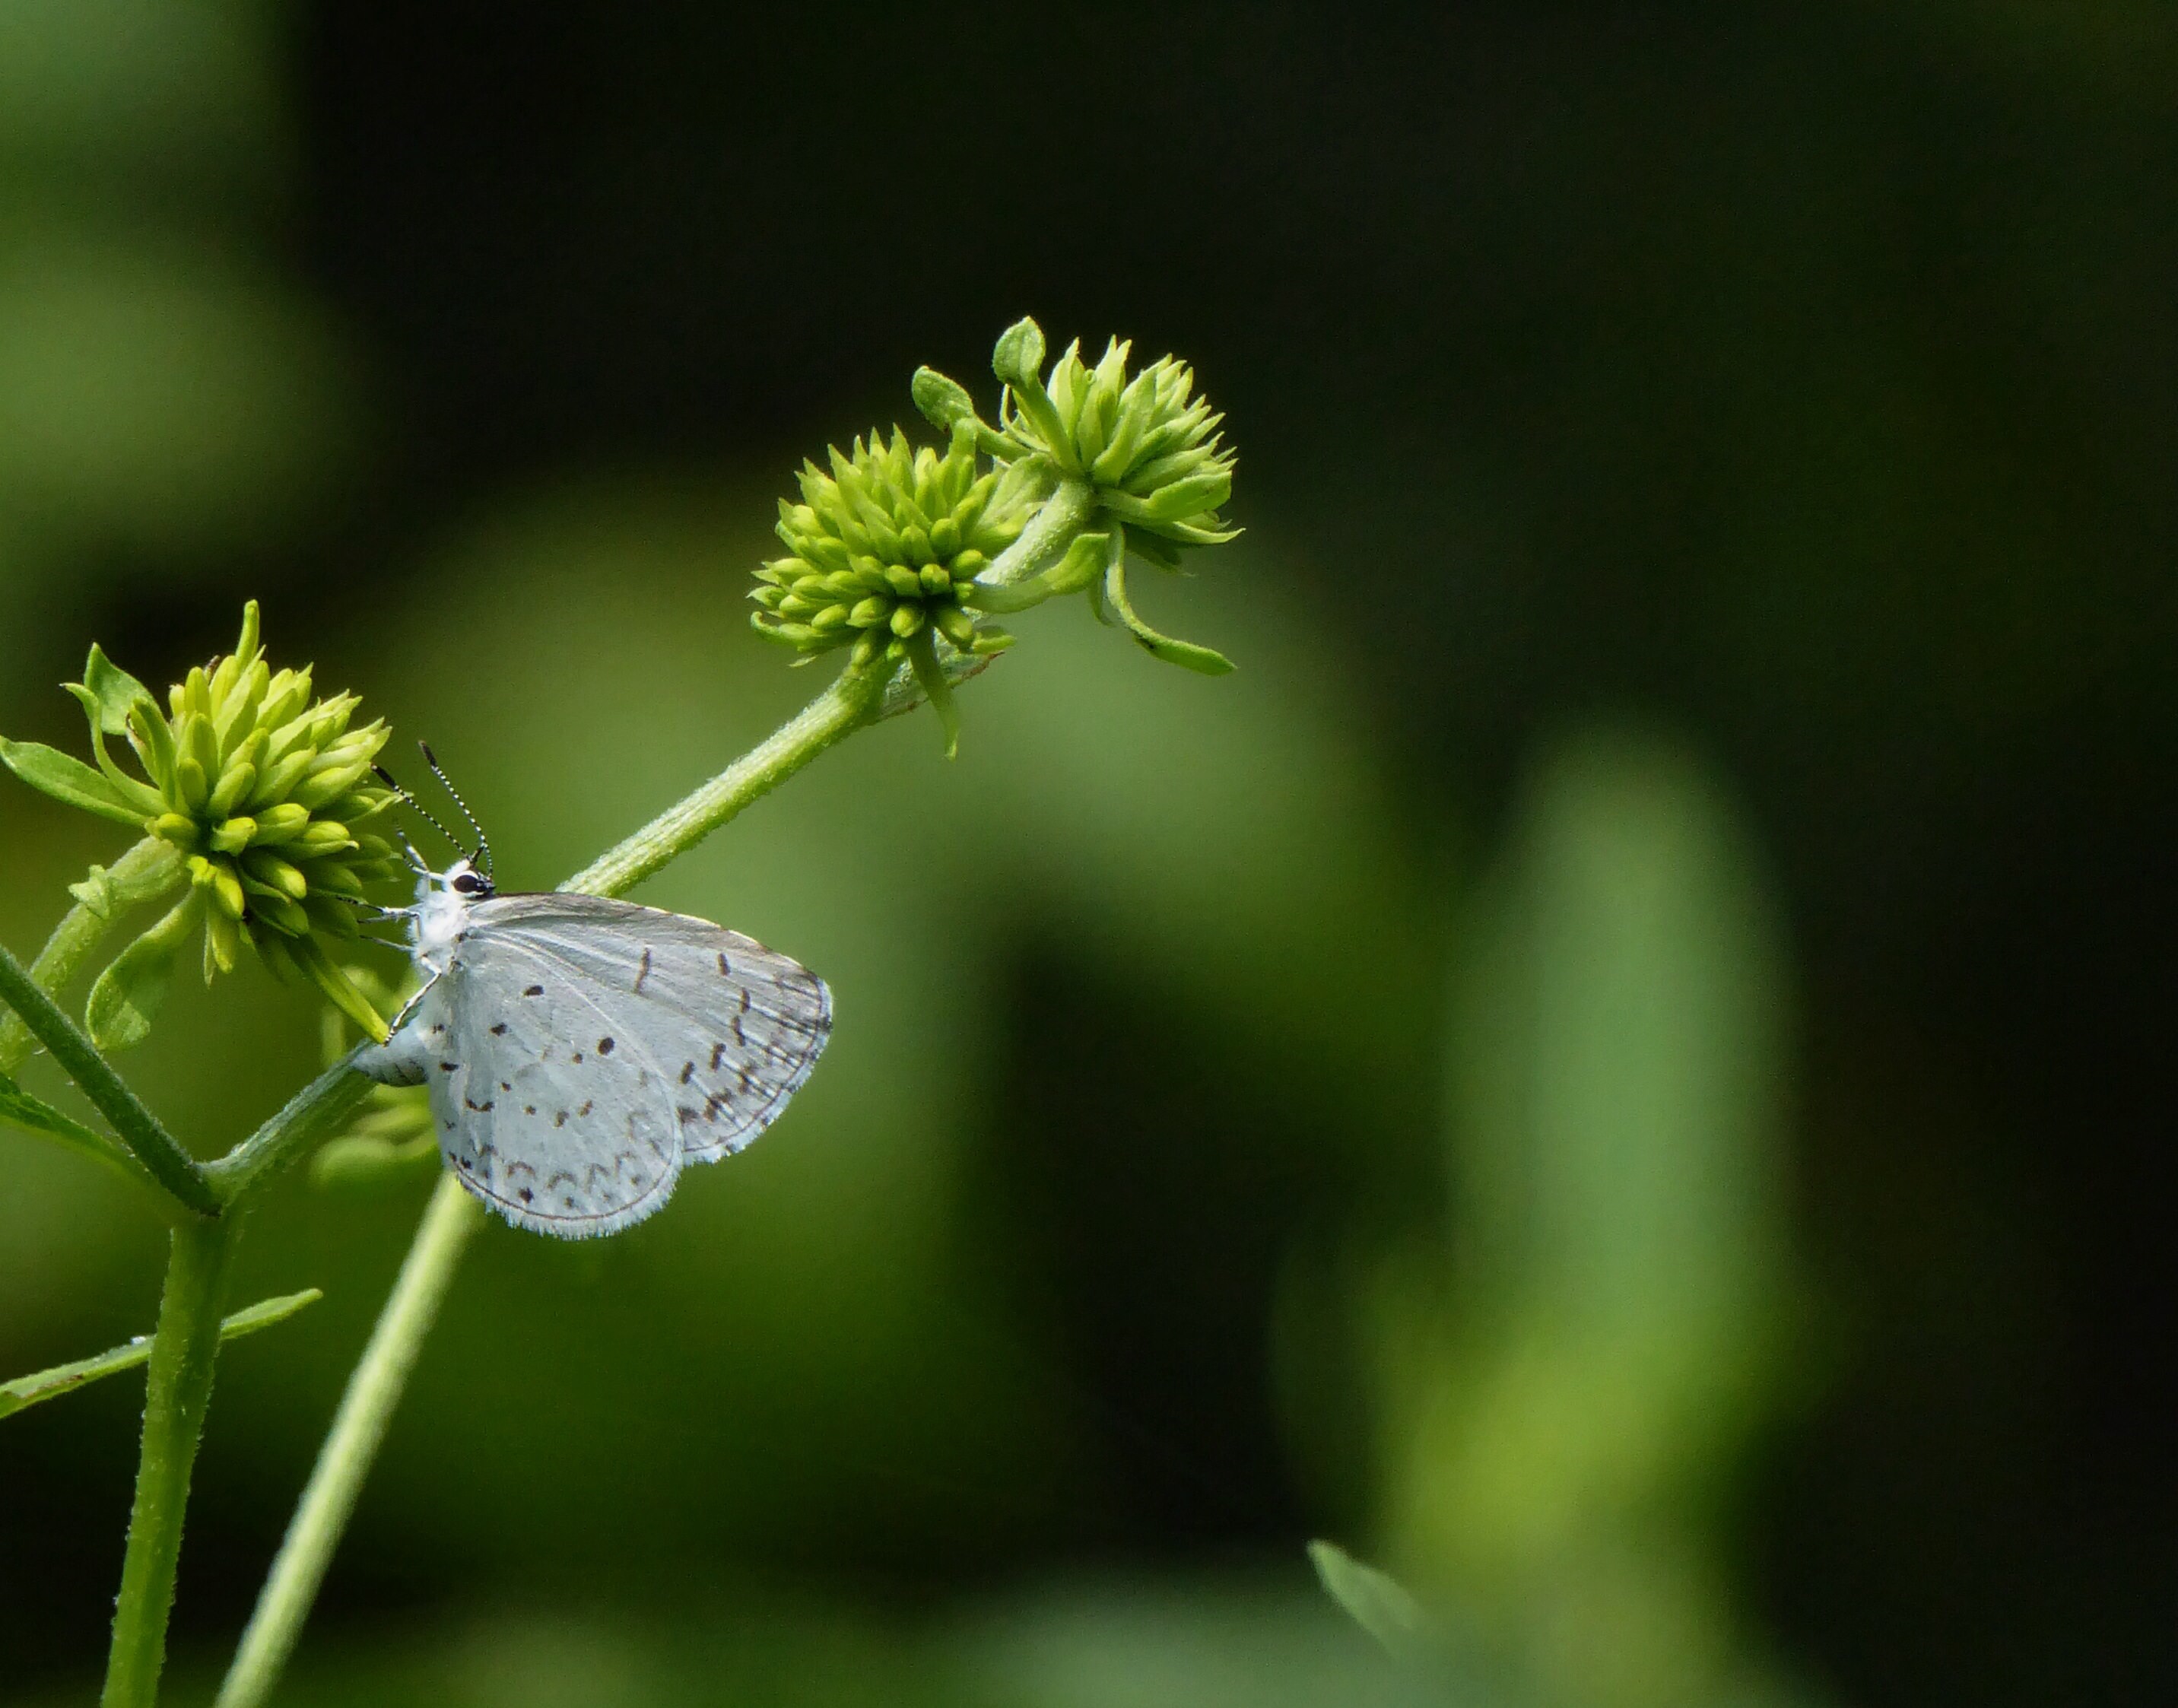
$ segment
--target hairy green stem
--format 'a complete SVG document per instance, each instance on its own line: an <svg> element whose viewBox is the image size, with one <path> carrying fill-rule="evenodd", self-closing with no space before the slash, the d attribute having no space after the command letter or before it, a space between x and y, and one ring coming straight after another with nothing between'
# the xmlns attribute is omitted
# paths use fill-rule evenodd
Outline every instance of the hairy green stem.
<svg viewBox="0 0 2178 1708"><path fill-rule="evenodd" d="M10 1008L103 1114L136 1158L178 1201L201 1216L216 1217L222 1207L202 1166L186 1152L112 1070L90 1040L4 946L0 946L0 1000Z"/></svg>
<svg viewBox="0 0 2178 1708"><path fill-rule="evenodd" d="M237 1234L235 1221L197 1221L174 1228L150 1365L139 1468L101 1708L149 1708L156 1700L174 1588L190 1479L213 1381L224 1294Z"/></svg>
<svg viewBox="0 0 2178 1708"><path fill-rule="evenodd" d="M1008 586L1026 579L1070 545L1093 517L1097 505L1096 488L1086 480L1069 477L1043 501L1021 534L976 578L979 583L994 587Z"/></svg>
<svg viewBox="0 0 2178 1708"><path fill-rule="evenodd" d="M120 906L104 912L79 901L64 915L28 971L39 988L49 994L57 993L80 971L117 923ZM107 874L115 887L127 895L156 879L162 867L171 867L177 880L181 872L171 844L148 836L129 849ZM0 1072L13 1073L30 1053L36 1039L19 1015L12 1013L0 1019ZM150 900L153 892L146 891L140 899Z"/></svg>
<svg viewBox="0 0 2178 1708"><path fill-rule="evenodd" d="M251 1136L206 1169L213 1186L223 1202L233 1207L267 1183L275 1174L344 1127L376 1089L374 1082L353 1070L353 1059L357 1051L341 1059L304 1088Z"/></svg>
<svg viewBox="0 0 2178 1708"><path fill-rule="evenodd" d="M439 1311L466 1245L484 1221L484 1210L451 1174L441 1178L364 1353L353 1372L214 1708L243 1708L264 1701L292 1652L425 1338Z"/></svg>
<svg viewBox="0 0 2178 1708"><path fill-rule="evenodd" d="M846 671L802 712L724 771L559 887L565 890L601 895L618 895L683 852L875 715L891 672L884 668Z"/></svg>
<svg viewBox="0 0 2178 1708"><path fill-rule="evenodd" d="M484 1219L483 1210L451 1174L441 1179L393 1291L355 1370L218 1697L215 1708L255 1708L265 1700L293 1651L421 1348L436 1319L460 1256ZM798 715L720 775L561 886L562 890L601 895L619 895L689 848L848 735L883 716L890 670L847 671ZM298 1152L304 1135L323 1130L320 1113L344 1082L369 1089L344 1063L309 1087L219 1168L222 1185L243 1191L278 1159Z"/></svg>

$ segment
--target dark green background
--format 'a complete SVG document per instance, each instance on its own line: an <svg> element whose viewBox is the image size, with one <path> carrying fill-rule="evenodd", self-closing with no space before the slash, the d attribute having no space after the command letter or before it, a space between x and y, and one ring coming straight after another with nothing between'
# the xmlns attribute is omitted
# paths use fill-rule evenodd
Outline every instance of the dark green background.
<svg viewBox="0 0 2178 1708"><path fill-rule="evenodd" d="M1344 1278L1436 1225L1443 972L1557 745L1632 725L1726 801L1783 948L1790 1372L1696 1497L1735 1641L1827 1700L1880 1705L2155 1700L2176 1685L2168 1218L2178 316L2178 21L2145 2L1790 6L1102 8L1057 25L1013 8L826 8L747 20L712 7L161 8L44 3L0 13L0 729L76 746L63 680L92 639L155 682L222 645L254 594L273 649L440 747L522 883L551 882L759 736L813 686L742 631L743 572L800 456L900 416L920 362L990 391L989 341L1012 318L1193 360L1240 451L1238 545L1145 614L1240 660L1228 684L1165 673L1070 607L1023 618L1021 648L967 693L958 764L914 720L864 738L654 889L803 953L840 988L842 1041L797 1120L621 1246L564 1251L501 1233L472 1262L305 1650L424 1669L518 1651L583 1701L581 1654L675 1655L655 1700L875 1700L1052 1598L1093 1632L1106 1595L1149 1596L1215 1652L1281 1625L1232 1606L1306 1595L1303 1539L1394 1547ZM337 1200L296 1184L254 1234L247 1288L326 1285L326 1305L235 1352L213 1412L176 1632L199 1677L237 1627L422 1191ZM0 1426L0 1686L73 1690L96 1664L127 1501L134 1393L123 1382ZM61 1161L0 1137L0 1366L35 1368L149 1325L156 1239ZM314 1018L254 973L179 1007L142 1056L146 1081L205 1142L270 1108L309 1065ZM26 953L110 838L7 784L0 928ZM1023 1672L1097 1676L1050 1637ZM1119 1684L1021 1700L1145 1702ZM892 1018L856 1043L858 999Z"/></svg>

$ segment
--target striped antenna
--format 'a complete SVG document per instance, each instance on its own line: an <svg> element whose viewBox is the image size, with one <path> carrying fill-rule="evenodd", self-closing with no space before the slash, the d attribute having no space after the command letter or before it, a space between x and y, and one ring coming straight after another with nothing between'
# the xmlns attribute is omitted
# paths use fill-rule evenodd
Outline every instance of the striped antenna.
<svg viewBox="0 0 2178 1708"><path fill-rule="evenodd" d="M477 837L477 852L471 857L473 864L479 862L487 884L493 880L493 862L488 839L480 824L460 793L449 780L427 743L419 741L419 747L430 769L457 806Z"/></svg>

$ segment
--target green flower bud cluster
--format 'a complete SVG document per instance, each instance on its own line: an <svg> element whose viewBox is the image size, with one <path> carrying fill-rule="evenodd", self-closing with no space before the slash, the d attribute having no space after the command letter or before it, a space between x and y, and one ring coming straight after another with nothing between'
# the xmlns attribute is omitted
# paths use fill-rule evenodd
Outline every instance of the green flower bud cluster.
<svg viewBox="0 0 2178 1708"><path fill-rule="evenodd" d="M247 944L277 974L301 972L353 1015L371 1012L327 955L320 939L353 939L359 933L352 904L400 868L391 843L362 828L398 798L376 779L373 764L389 733L382 721L353 728L354 695L314 699L310 670L271 670L260 643L259 607L248 604L234 653L190 671L161 709L150 691L93 648L82 683L68 685L88 715L96 769L50 749L9 742L0 755L23 780L68 802L135 826L173 851L167 890L186 882L189 893L108 967L92 991L89 1016L93 1035L109 1048L136 1042L147 1030L179 950L201 928L204 977L233 970ZM87 905L150 898L150 890L115 897L110 882L76 891ZM122 767L108 745L118 737L134 753L141 777Z"/></svg>
<svg viewBox="0 0 2178 1708"><path fill-rule="evenodd" d="M206 899L206 972L233 970L240 943L252 939L276 966L292 956L287 946L319 931L343 939L358 935L353 902L364 899L366 884L395 876L399 862L389 840L357 828L386 810L398 797L377 780L373 765L390 732L382 720L351 729L358 699L353 693L313 700L311 669L271 671L258 641L259 607L251 602L235 653L197 668L170 690L167 717L146 697L129 718L129 737L164 805L146 828L178 849L194 887Z"/></svg>
<svg viewBox="0 0 2178 1708"><path fill-rule="evenodd" d="M993 352L993 371L1004 384L997 427L982 420L966 387L926 367L915 375L912 395L926 418L950 433L973 432L979 448L1039 495L1051 525L1028 528L1018 549L983 575L982 609L1011 611L1059 594L1086 589L1101 619L1123 626L1153 655L1208 674L1233 668L1220 654L1160 634L1136 615L1127 594L1124 570L1130 553L1164 569L1178 569L1185 550L1224 544L1238 535L1218 514L1230 496L1236 459L1218 430L1223 418L1196 392L1192 368L1168 355L1130 375L1130 343L1114 338L1092 369L1071 343L1044 375L1044 336L1033 319L1024 319L1002 334Z"/></svg>
<svg viewBox="0 0 2178 1708"><path fill-rule="evenodd" d="M1124 578L1129 552L1168 570L1179 567L1182 550L1223 544L1237 535L1218 514L1231 491L1234 459L1218 431L1222 419L1196 391L1192 369L1169 355L1130 375L1129 344L1114 339L1092 370L1071 344L1044 377L1044 336L1026 318L1000 337L993 368L1004 384L997 427L982 419L966 389L928 367L916 372L911 390L920 412L949 436L946 451L912 450L900 430L830 453L830 473L805 463L800 504L781 501L778 531L791 554L758 570L752 622L758 632L810 658L849 648L851 668L886 671L886 707L927 697L943 721L949 754L958 743L951 688L1013 640L987 621L1068 593L1086 592L1099 618L1125 626L1154 655L1210 674L1233 668L1218 653L1158 634L1132 610Z"/></svg>
<svg viewBox="0 0 2178 1708"><path fill-rule="evenodd" d="M1011 643L1012 637L980 624L969 605L978 574L1019 535L1033 500L997 470L977 476L973 432L957 434L944 456L928 447L916 451L896 426L890 441L856 439L851 454L831 449L829 474L807 462L800 478L802 503L780 502L777 532L791 553L758 569L752 622L759 633L809 655L850 646L853 664L866 666L881 655L904 661L919 638L939 633L959 652L988 655Z"/></svg>
<svg viewBox="0 0 2178 1708"><path fill-rule="evenodd" d="M1037 495L1028 480L1004 468L978 473L976 434L970 426L955 433L945 452L913 448L896 426L889 442L874 432L845 453L831 449L829 474L807 462L800 478L801 503L780 502L777 533L791 555L764 563L757 572L752 623L759 634L799 651L802 661L845 647L853 668L908 666L941 717L949 753L957 747L957 726L946 663L979 662L1011 645L1014 638L982 620L973 606L982 589L977 578L1016 540L1035 508Z"/></svg>
<svg viewBox="0 0 2178 1708"><path fill-rule="evenodd" d="M1033 319L1025 319L1003 334L993 353L993 371L1004 385L996 431L979 422L966 390L927 369L917 375L914 396L930 418L949 430L962 419L975 420L982 447L1000 463L1041 463L1049 481L1071 478L1093 486L1098 504L1112 518L1176 545L1216 545L1237 536L1216 513L1230 498L1235 456L1223 446L1222 416L1195 392L1192 367L1168 354L1130 377L1130 342L1113 338L1093 370L1083 362L1076 340L1042 376L1045 337Z"/></svg>

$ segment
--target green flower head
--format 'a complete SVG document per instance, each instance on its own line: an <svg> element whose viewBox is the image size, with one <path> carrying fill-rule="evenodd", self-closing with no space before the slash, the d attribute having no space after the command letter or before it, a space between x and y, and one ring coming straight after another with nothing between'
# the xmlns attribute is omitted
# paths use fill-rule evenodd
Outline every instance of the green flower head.
<svg viewBox="0 0 2178 1708"><path fill-rule="evenodd" d="M993 354L993 370L1006 386L1001 398L999 441L992 453L1002 460L1042 460L1057 474L1088 480L1108 515L1142 532L1184 545L1216 545L1236 537L1216 513L1230 497L1235 457L1222 446L1221 416L1195 392L1190 366L1168 355L1129 377L1130 342L1112 339L1093 370L1082 361L1077 340L1053 364L1048 380L1041 375L1045 341L1034 320L1023 320L1002 337Z"/></svg>
<svg viewBox="0 0 2178 1708"><path fill-rule="evenodd" d="M937 651L940 640L952 654L982 658L1010 646L1013 638L984 622L971 605L978 575L1017 538L1033 508L1035 495L1026 481L1003 469L978 474L974 430L956 431L943 456L932 448L914 449L896 426L889 442L874 432L847 452L829 451L830 473L805 463L799 504L780 501L777 533L789 551L757 570L752 625L759 633L809 658L845 647L853 666L909 662L944 715L951 709Z"/></svg>
<svg viewBox="0 0 2178 1708"><path fill-rule="evenodd" d="M1129 553L1164 569L1179 568L1183 550L1223 544L1238 536L1218 513L1230 497L1236 460L1218 430L1223 418L1196 392L1193 369L1169 354L1130 375L1130 343L1114 338L1092 369L1071 343L1044 375L1045 338L1033 319L1024 319L1002 334L993 352L993 371L1004 384L996 427L982 420L966 389L928 368L916 374L912 394L926 418L950 432L973 431L977 446L1032 490L1057 504L1071 499L1081 512L1076 531L1031 561L1015 556L987 576L977 601L986 610L1012 610L1060 594L1086 589L1100 616L1128 629L1145 649L1165 660L1214 675L1231 669L1222 654L1159 634L1136 616L1127 595L1124 570Z"/></svg>
<svg viewBox="0 0 2178 1708"><path fill-rule="evenodd" d="M301 972L358 1020L371 1011L327 955L322 940L358 935L353 903L399 868L392 845L363 828L397 797L375 777L373 764L389 732L382 721L353 727L355 696L314 698L310 670L271 670L259 642L259 606L248 604L235 651L190 671L161 708L149 690L92 648L82 683L67 685L86 710L96 769L33 743L4 743L0 756L19 778L60 800L140 829L172 852L125 886L99 868L75 893L97 912L187 887L186 895L110 966L91 994L92 1034L109 1048L136 1042L147 1029L178 950L201 927L204 977L233 970L248 944L278 974ZM123 766L112 748L124 742L141 775Z"/></svg>

